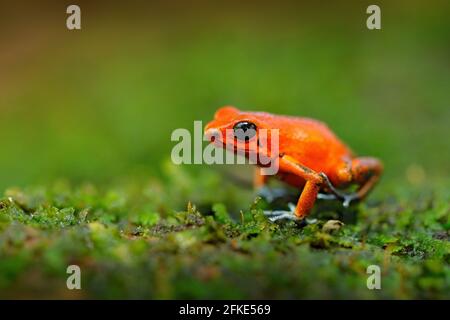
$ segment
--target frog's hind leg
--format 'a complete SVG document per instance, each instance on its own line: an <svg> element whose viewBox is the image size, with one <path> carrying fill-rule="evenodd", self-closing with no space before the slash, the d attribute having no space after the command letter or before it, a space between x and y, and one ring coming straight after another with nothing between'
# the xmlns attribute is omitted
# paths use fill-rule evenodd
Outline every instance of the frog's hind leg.
<svg viewBox="0 0 450 320"><path fill-rule="evenodd" d="M331 193L330 200L334 194L336 199L341 199L345 207L349 206L350 202L361 200L367 196L379 179L383 170L383 165L378 159L370 157L360 157L354 159L345 166L340 169L338 173L338 177L342 184L355 183L359 186L358 190L353 193L345 193L335 188L326 175L322 174L328 189Z"/></svg>
<svg viewBox="0 0 450 320"><path fill-rule="evenodd" d="M359 189L356 191L357 199L362 199L367 196L367 195L378 181L383 171L383 165L380 160L372 157L359 157L352 160L351 170L352 180L359 185Z"/></svg>

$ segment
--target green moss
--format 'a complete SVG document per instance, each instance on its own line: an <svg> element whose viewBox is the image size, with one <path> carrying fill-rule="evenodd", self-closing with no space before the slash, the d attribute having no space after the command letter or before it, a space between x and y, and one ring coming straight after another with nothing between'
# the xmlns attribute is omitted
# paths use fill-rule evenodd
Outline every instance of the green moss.
<svg viewBox="0 0 450 320"><path fill-rule="evenodd" d="M143 183L129 182L103 189L90 185L72 186L66 183L37 188L7 190L1 202L0 215L0 284L2 297L21 296L30 287L37 286L51 297L55 297L65 290L66 266L77 263L82 269L82 296L92 298L309 298L450 298L450 247L447 227L450 208L448 197L436 194L424 205L423 200L411 195L400 195L393 199L370 201L344 211L339 204L320 201L313 215L317 222L301 226L291 222L272 224L261 211L269 205L253 195L230 197L229 190L238 188L215 177L216 173L209 171L210 189L196 188L194 176L178 167L175 171L193 184L173 185L173 179ZM382 290L368 290L366 268L373 264L379 265L382 273ZM185 195L185 210L175 207L181 192ZM162 206L160 201L151 190L156 190L165 195L166 205ZM346 222L328 221L329 217L338 218ZM238 207L247 201L248 205L236 210L226 209Z"/></svg>

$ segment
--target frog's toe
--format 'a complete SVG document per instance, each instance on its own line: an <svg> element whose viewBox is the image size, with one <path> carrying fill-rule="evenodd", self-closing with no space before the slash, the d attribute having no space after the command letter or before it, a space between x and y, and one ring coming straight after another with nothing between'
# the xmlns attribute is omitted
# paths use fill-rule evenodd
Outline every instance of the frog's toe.
<svg viewBox="0 0 450 320"><path fill-rule="evenodd" d="M324 200L337 200L338 198L334 194L318 193L317 198L317 199Z"/></svg>
<svg viewBox="0 0 450 320"><path fill-rule="evenodd" d="M295 214L289 211L286 211L278 210L276 211L264 212L268 219L273 222L281 220L298 221L300 220Z"/></svg>
<svg viewBox="0 0 450 320"><path fill-rule="evenodd" d="M359 200L359 198L357 194L349 194L344 196L343 203L342 203L345 208L346 206L346 208L350 206L351 202L356 201L354 200Z"/></svg>

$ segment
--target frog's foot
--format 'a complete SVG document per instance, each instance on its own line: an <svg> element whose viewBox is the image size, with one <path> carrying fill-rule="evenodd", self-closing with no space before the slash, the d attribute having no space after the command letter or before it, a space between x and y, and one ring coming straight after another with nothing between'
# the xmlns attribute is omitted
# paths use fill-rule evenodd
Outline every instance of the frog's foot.
<svg viewBox="0 0 450 320"><path fill-rule="evenodd" d="M290 210L278 210L272 211L268 210L264 211L264 213L268 218L270 221L274 222L280 220L300 221L301 219L296 216L295 213L295 206L291 203L288 204Z"/></svg>
<svg viewBox="0 0 450 320"><path fill-rule="evenodd" d="M298 218L293 212L284 210L277 210L273 211L265 211L264 213L272 223L273 222L280 220L300 221L301 219Z"/></svg>
<svg viewBox="0 0 450 320"><path fill-rule="evenodd" d="M322 200L335 200L339 199L335 194L319 193L318 192L317 199Z"/></svg>
<svg viewBox="0 0 450 320"><path fill-rule="evenodd" d="M359 200L359 196L355 193L347 194L340 193L339 196L338 196L334 194L320 193L317 195L317 199L324 200L338 200L342 201L342 205L345 207L349 207L352 201Z"/></svg>
<svg viewBox="0 0 450 320"><path fill-rule="evenodd" d="M314 224L318 222L318 220L316 219L299 218L295 213L295 205L291 203L288 203L289 210L264 211L264 213L268 218L271 222L282 221L280 220L294 221L301 225Z"/></svg>
<svg viewBox="0 0 450 320"><path fill-rule="evenodd" d="M357 193L343 194L342 193L338 196L334 194L329 194L319 193L317 197L317 199L326 200L338 200L342 201L342 205L346 208L350 206L351 202L356 201L354 200L359 200L359 197Z"/></svg>
<svg viewBox="0 0 450 320"><path fill-rule="evenodd" d="M272 202L277 199L283 198L289 195L289 192L286 191L286 189L280 188L270 188L266 186L262 186L257 192L257 195L263 198L268 202Z"/></svg>

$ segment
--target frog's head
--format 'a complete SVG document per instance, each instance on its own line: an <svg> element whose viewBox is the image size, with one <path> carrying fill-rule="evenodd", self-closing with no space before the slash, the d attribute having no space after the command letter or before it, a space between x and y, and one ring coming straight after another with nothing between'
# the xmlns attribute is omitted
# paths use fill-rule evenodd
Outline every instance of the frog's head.
<svg viewBox="0 0 450 320"><path fill-rule="evenodd" d="M267 124L271 122L266 118L270 116L266 113L252 112L247 112L241 111L234 107L230 106L226 106L217 110L213 120L206 125L205 130L205 137L217 146L225 148L230 150L244 152L247 154L250 152L259 153L263 152L269 154L270 150L271 128Z"/></svg>

